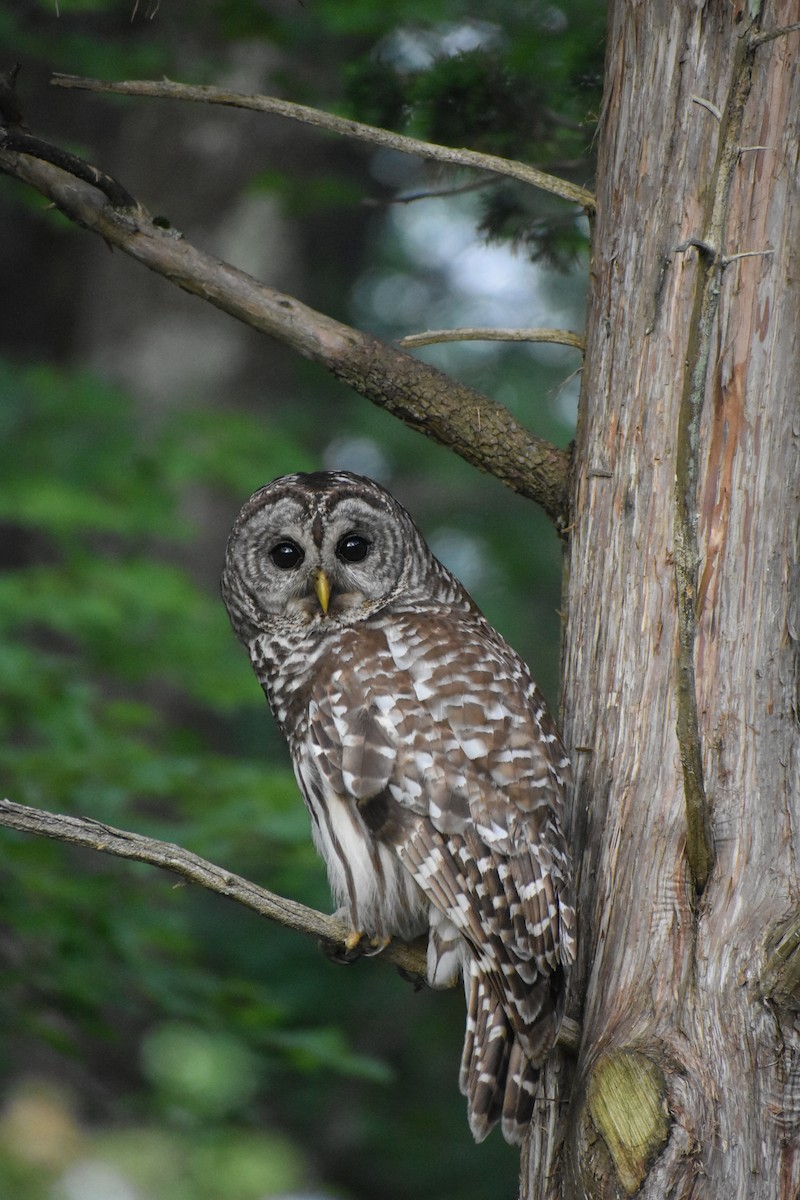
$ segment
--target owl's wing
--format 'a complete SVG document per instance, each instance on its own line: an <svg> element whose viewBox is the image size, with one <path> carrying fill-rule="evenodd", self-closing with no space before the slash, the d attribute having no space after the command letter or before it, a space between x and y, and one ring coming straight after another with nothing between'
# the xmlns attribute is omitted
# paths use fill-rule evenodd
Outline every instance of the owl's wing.
<svg viewBox="0 0 800 1200"><path fill-rule="evenodd" d="M427 979L442 987L462 967L467 995L467 1025L459 1082L467 1098L470 1127L479 1142L499 1120L507 1141L523 1140L536 1102L538 1072L555 1041L564 1007L564 972L574 958L574 911L570 896L568 858L559 821L567 767L561 743L526 669L502 640L472 615L461 630L448 613L433 622L395 616L379 641L360 631L358 650L346 644L327 685L316 690L311 749L317 772L338 797L355 801L353 817L369 836L371 863L385 881L380 855L391 854L431 903Z"/></svg>
<svg viewBox="0 0 800 1200"><path fill-rule="evenodd" d="M385 788L395 769L397 748L391 725L381 718L380 710L366 690L353 680L341 688L337 679L334 687L329 687L320 698L312 700L309 709L309 726L311 734L311 746L319 772L337 794L352 796L358 803L373 798Z"/></svg>
<svg viewBox="0 0 800 1200"><path fill-rule="evenodd" d="M431 902L469 943L500 998L515 991L515 1023L522 1032L534 1022L547 998L531 985L572 961L574 949L567 860L558 818L566 763L556 732L523 666L503 642L482 640L483 625L459 631L443 619L425 624L397 621L377 640L360 635L359 649L370 670L361 669L355 650L331 676L313 700L312 749L317 768L335 793L354 797L364 822L378 842L390 846ZM460 633L456 655L452 639Z"/></svg>
<svg viewBox="0 0 800 1200"><path fill-rule="evenodd" d="M407 674L418 709L411 728L403 726L402 746L415 745L414 762L400 752L396 782L413 786L421 739L413 730L428 722L428 743L434 763L424 777L426 785L417 805L447 842L482 926L502 935L519 971L527 976L526 963L543 975L570 964L574 955L574 916L570 892L570 867L560 821L570 766L554 724L524 664L499 635L475 612L438 613L424 622L399 622L386 634L396 665Z"/></svg>

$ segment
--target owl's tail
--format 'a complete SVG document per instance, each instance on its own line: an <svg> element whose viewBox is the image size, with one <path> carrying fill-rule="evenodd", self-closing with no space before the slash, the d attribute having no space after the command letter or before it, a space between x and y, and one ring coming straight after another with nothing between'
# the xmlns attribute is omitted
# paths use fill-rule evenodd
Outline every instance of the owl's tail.
<svg viewBox="0 0 800 1200"><path fill-rule="evenodd" d="M473 965L466 982L467 1000L466 1032L459 1079L460 1089L467 1099L469 1125L476 1141L481 1142L499 1121L506 1142L521 1145L528 1131L536 1102L540 1069L554 1040L558 1024L552 1012L548 1014L547 1032L534 1026L529 1035L521 1037L515 1032L503 1005L498 999L488 979Z"/></svg>

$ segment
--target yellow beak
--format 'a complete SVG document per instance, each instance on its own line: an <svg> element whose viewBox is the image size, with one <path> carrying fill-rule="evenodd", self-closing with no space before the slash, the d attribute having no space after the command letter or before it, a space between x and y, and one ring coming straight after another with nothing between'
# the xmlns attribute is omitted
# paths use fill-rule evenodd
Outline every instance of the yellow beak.
<svg viewBox="0 0 800 1200"><path fill-rule="evenodd" d="M315 592L324 614L327 615L329 607L331 591L330 582L324 570L320 570L316 573L315 582Z"/></svg>

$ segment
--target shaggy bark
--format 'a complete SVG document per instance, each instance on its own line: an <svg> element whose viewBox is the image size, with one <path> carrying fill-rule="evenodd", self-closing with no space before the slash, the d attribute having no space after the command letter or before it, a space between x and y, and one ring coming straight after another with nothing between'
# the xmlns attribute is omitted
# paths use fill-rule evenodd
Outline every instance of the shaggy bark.
<svg viewBox="0 0 800 1200"><path fill-rule="evenodd" d="M797 1020L798 803L800 799L798 612L800 488L797 382L800 365L800 82L798 33L763 37L797 16L796 0L766 4L754 26L746 2L700 5L615 3L611 8L586 368L577 444L565 659L565 731L576 765L575 827L580 869L580 958L574 994L584 1000L582 1046L574 1073L571 1104L541 1126L523 1183L523 1197L716 1197L790 1200L800 1188L800 1041Z"/></svg>

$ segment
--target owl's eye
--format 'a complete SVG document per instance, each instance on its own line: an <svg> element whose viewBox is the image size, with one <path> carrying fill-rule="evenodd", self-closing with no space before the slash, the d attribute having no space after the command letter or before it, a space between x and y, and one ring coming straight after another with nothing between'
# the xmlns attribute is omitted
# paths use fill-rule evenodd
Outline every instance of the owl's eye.
<svg viewBox="0 0 800 1200"><path fill-rule="evenodd" d="M363 561L370 552L371 544L368 539L358 534L350 533L340 539L336 547L336 554L339 559L349 563L357 563Z"/></svg>
<svg viewBox="0 0 800 1200"><path fill-rule="evenodd" d="M305 556L303 550L294 542L287 539L276 544L270 551L270 556L275 566L285 570L295 568L303 562Z"/></svg>

